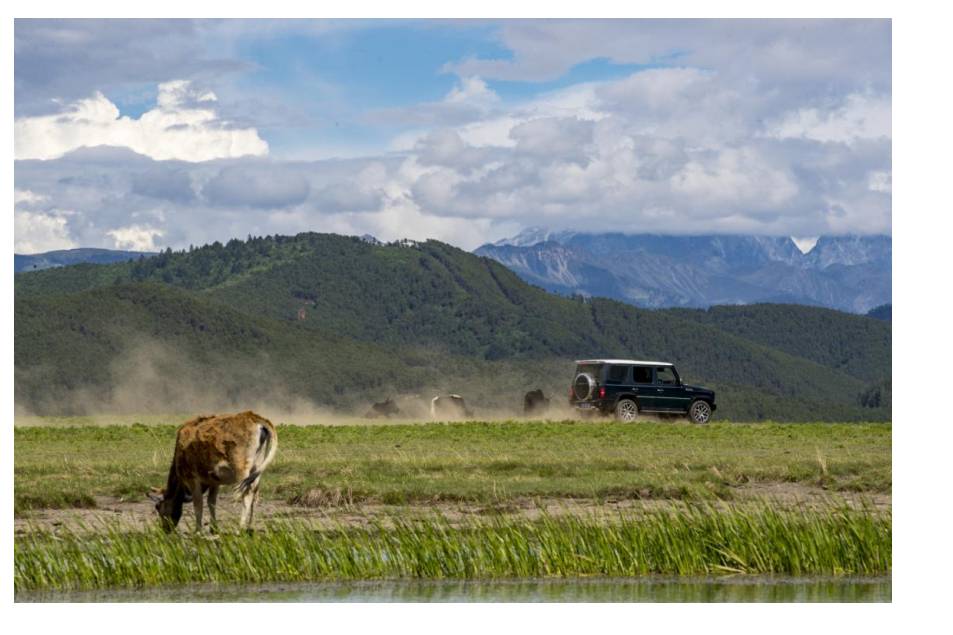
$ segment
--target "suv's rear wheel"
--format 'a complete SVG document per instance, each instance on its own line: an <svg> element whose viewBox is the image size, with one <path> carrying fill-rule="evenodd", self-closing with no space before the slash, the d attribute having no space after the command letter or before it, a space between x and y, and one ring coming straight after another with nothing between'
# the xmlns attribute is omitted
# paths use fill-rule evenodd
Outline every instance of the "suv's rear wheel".
<svg viewBox="0 0 953 635"><path fill-rule="evenodd" d="M615 408L615 416L618 421L627 423L635 421L638 416L638 407L635 401L625 398L627 399L620 399Z"/></svg>
<svg viewBox="0 0 953 635"><path fill-rule="evenodd" d="M689 409L689 417L692 422L698 424L707 424L710 420L712 411L710 405L706 402L702 400L696 400L691 405Z"/></svg>

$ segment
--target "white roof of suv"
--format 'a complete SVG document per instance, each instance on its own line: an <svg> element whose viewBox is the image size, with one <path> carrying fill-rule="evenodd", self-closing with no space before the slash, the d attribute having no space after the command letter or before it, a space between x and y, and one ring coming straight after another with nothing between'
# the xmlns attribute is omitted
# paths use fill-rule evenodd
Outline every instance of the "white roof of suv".
<svg viewBox="0 0 953 635"><path fill-rule="evenodd" d="M672 366L673 364L669 362L635 360L619 359L592 359L590 360L577 360L575 364L627 364L634 365L657 366Z"/></svg>

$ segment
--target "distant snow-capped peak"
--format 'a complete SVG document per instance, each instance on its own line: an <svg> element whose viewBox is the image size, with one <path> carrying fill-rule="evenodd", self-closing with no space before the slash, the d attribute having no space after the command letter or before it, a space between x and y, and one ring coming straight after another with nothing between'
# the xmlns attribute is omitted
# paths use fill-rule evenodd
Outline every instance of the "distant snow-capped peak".
<svg viewBox="0 0 953 635"><path fill-rule="evenodd" d="M525 228L515 236L508 238L504 238L492 243L495 246L506 246L525 247L548 241L562 242L572 237L577 232L567 231L554 231L541 227L535 226Z"/></svg>

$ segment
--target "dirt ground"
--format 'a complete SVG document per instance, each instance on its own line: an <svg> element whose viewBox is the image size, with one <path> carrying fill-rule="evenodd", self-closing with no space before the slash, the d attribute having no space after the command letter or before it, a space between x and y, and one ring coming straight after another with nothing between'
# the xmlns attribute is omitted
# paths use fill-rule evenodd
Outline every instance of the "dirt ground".
<svg viewBox="0 0 953 635"><path fill-rule="evenodd" d="M499 514L514 518L536 519L545 514L552 516L570 515L611 517L622 513L631 514L683 506L687 503L676 500L638 500L628 499L599 501L592 499L566 498L514 499L500 505L460 502L438 502L426 504L392 505L369 503L349 505L327 505L312 507L276 501L261 501L255 509L255 525L260 526L290 520L308 522L319 528L358 527L377 523L388 524L395 518L405 519L435 514L439 514L452 522L466 518ZM95 509L44 509L32 510L15 519L15 532L19 534L39 530L55 531L92 529L114 527L127 530L142 529L153 526L157 519L150 500L131 501L98 496ZM831 493L819 488L796 483L773 483L769 484L747 484L733 490L734 499L729 503L716 501L712 505L755 505L765 503L787 509L800 508L820 508L843 505L858 508L866 506L885 512L891 511L892 494ZM236 525L240 509L239 503L221 496L218 508L218 518L223 531ZM179 529L193 529L194 521L191 505L187 503Z"/></svg>

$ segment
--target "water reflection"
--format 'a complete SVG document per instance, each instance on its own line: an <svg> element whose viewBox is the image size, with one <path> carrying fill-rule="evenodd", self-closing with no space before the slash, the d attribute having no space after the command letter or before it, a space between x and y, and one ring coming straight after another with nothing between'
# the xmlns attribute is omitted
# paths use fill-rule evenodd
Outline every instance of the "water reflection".
<svg viewBox="0 0 953 635"><path fill-rule="evenodd" d="M16 601L65 602L757 602L890 602L892 589L891 578L794 578L739 576L712 578L695 578L647 577L643 578L449 581L380 581L247 585L207 585L139 590L102 590L89 592L17 594Z"/></svg>

